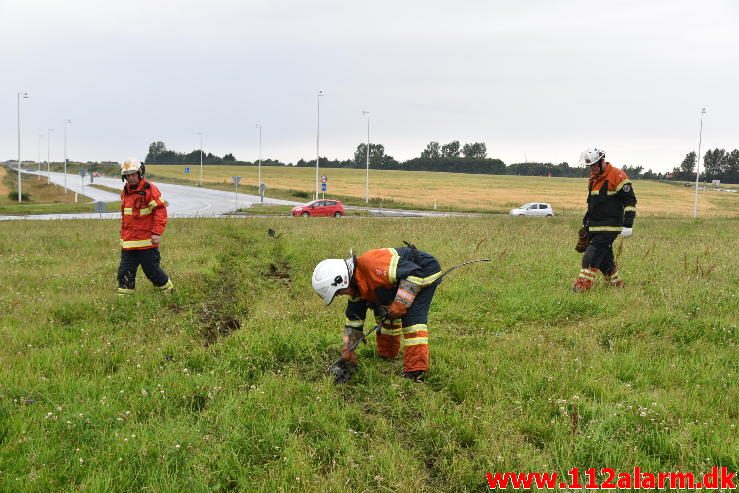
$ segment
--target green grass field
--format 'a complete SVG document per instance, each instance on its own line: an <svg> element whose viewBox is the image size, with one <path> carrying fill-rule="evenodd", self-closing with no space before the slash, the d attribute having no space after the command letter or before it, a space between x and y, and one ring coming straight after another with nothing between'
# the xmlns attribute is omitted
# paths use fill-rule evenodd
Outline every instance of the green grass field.
<svg viewBox="0 0 739 493"><path fill-rule="evenodd" d="M487 471L544 471L607 466L622 470L705 472L710 466L723 465L737 471L739 406L737 314L739 310L738 222L727 218L702 221L637 217L635 236L624 241L619 264L628 287L617 291L600 285L582 296L569 290L580 265L573 247L578 219L528 220L505 217L469 218L304 220L278 217L222 220L171 220L162 242L163 265L177 286L172 297L161 297L141 274L134 298L115 298L118 251L116 221L0 222L0 336L0 491L172 492L287 491L484 491ZM401 379L401 362L385 362L374 356L374 341L359 349L360 369L351 384L336 387L323 371L340 352L344 299L326 308L310 288L310 274L317 261L382 246L399 246L405 239L436 255L445 268L465 259L490 256L494 262L455 270L438 289L430 317L431 370L424 385ZM268 227L281 233L277 240L267 237Z"/></svg>

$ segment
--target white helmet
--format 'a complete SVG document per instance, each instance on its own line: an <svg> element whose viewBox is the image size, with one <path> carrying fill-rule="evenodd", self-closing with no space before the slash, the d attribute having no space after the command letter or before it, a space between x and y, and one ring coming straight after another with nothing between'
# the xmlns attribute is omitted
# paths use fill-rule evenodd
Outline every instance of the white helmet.
<svg viewBox="0 0 739 493"><path fill-rule="evenodd" d="M127 158L121 165L121 175L122 177L129 174L138 173L143 177L144 171L144 166L142 162L135 158Z"/></svg>
<svg viewBox="0 0 739 493"><path fill-rule="evenodd" d="M340 259L329 259L321 261L314 270L312 277L312 287L322 299L326 305L329 305L333 300L338 290L349 287L350 282L354 269L354 258L353 256L346 260Z"/></svg>
<svg viewBox="0 0 739 493"><path fill-rule="evenodd" d="M595 147L587 149L581 153L580 160L581 165L589 166L595 164L601 160L605 158L605 152L602 150Z"/></svg>

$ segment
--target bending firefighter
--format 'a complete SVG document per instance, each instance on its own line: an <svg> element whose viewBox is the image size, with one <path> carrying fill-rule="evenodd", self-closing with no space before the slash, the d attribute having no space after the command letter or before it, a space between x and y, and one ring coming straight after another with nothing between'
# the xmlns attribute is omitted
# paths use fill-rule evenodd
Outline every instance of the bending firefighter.
<svg viewBox="0 0 739 493"><path fill-rule="evenodd" d="M358 257L352 255L349 259L328 259L319 263L313 272L312 285L326 305L330 305L336 295L348 295L349 299L345 313L344 354L334 371L337 383L347 382L356 368L357 358L355 351L347 351L363 336L363 329L368 309L373 309L376 323L380 326L377 331L377 351L380 358L391 359L398 357L402 339L404 344L403 361L403 376L416 381L421 381L429 366L428 329L428 314L441 272L440 263L431 255L411 247L373 249Z"/></svg>
<svg viewBox="0 0 739 493"><path fill-rule="evenodd" d="M170 292L173 288L173 284L169 277L160 267L159 245L167 222L166 202L162 199L160 191L144 178L145 165L136 159L127 159L121 166L121 178L126 183L121 193L121 205L122 221L120 233L120 239L122 251L120 265L118 271L118 294L122 296L134 294L136 273L140 264L147 278L162 292Z"/></svg>
<svg viewBox="0 0 739 493"><path fill-rule="evenodd" d="M581 154L580 163L590 167L590 177L588 185L587 211L583 219L583 232L577 250L584 251L580 273L573 287L575 292L585 292L591 288L599 271L602 273L607 284L616 287L623 287L624 283L620 277L614 257L612 246L619 234L625 238L630 237L636 213L637 200L631 183L624 172L605 161L605 152L596 148L589 148Z"/></svg>

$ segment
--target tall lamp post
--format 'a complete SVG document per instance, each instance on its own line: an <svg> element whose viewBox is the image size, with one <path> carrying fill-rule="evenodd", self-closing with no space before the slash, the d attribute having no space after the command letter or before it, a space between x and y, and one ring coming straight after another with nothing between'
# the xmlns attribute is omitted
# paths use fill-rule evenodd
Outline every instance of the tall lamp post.
<svg viewBox="0 0 739 493"><path fill-rule="evenodd" d="M258 163L258 193L260 196L260 202L263 202L262 186L261 169L261 157L262 135L262 124L256 124L256 128L258 129L258 142L259 146Z"/></svg>
<svg viewBox="0 0 739 493"><path fill-rule="evenodd" d="M39 182L41 179L41 173L42 169L41 164L41 141L43 138L43 134L38 134L37 149L37 155L38 177Z"/></svg>
<svg viewBox="0 0 739 493"><path fill-rule="evenodd" d="M369 168L370 144L370 112L362 110L362 114L367 116L367 135L366 158L366 172L365 195L365 201L368 205L368 190Z"/></svg>
<svg viewBox="0 0 739 493"><path fill-rule="evenodd" d="M319 158L320 126L320 99L323 95L323 91L319 91L317 95L317 137L316 141L317 151L316 167L315 184L315 193L314 200L318 200L318 193L319 171Z"/></svg>
<svg viewBox="0 0 739 493"><path fill-rule="evenodd" d="M202 188L203 182L203 132L199 132L196 134L200 136L200 173L199 186L201 186Z"/></svg>
<svg viewBox="0 0 739 493"><path fill-rule="evenodd" d="M50 184L50 134L53 130L52 128L48 128L47 131L47 180L47 184Z"/></svg>
<svg viewBox="0 0 739 493"><path fill-rule="evenodd" d="M67 192L67 125L73 122L67 118L64 122L64 185L65 195Z"/></svg>
<svg viewBox="0 0 739 493"><path fill-rule="evenodd" d="M17 100L17 113L18 135L18 203L22 202L22 181L21 177L22 175L21 168L21 142L20 109L20 105L21 99L28 99L29 97L26 92L18 92L17 95L18 99Z"/></svg>
<svg viewBox="0 0 739 493"><path fill-rule="evenodd" d="M698 212L698 189L700 169L701 150L702 138L703 116L706 112L706 108L705 107L701 109L700 129L699 134L699 142L697 160L697 164L696 179L695 190L694 213L694 218L697 218Z"/></svg>

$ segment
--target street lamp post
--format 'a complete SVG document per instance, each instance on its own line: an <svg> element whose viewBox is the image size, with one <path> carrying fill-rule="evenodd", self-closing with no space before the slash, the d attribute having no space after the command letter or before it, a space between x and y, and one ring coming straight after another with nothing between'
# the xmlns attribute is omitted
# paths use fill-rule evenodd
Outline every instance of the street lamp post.
<svg viewBox="0 0 739 493"><path fill-rule="evenodd" d="M202 188L203 182L203 132L199 132L196 134L200 136L200 173L199 186L201 186Z"/></svg>
<svg viewBox="0 0 739 493"><path fill-rule="evenodd" d="M50 184L50 134L53 130L52 128L48 128L47 131L47 184Z"/></svg>
<svg viewBox="0 0 739 493"><path fill-rule="evenodd" d="M367 135L366 158L366 172L365 195L365 201L368 205L368 190L369 168L370 144L370 112L362 110L362 114L367 116Z"/></svg>
<svg viewBox="0 0 739 493"><path fill-rule="evenodd" d="M262 134L262 124L256 124L256 128L258 129L258 142L259 146L258 163L258 193L260 196L260 202L263 202L262 186L261 169L261 156Z"/></svg>
<svg viewBox="0 0 739 493"><path fill-rule="evenodd" d="M22 184L21 159L21 131L20 120L20 103L21 99L28 99L29 97L26 92L18 92L17 95L18 99L17 100L17 113L18 135L18 203L22 202Z"/></svg>
<svg viewBox="0 0 739 493"><path fill-rule="evenodd" d="M67 192L67 124L72 123L70 119L65 119L64 122L64 187L65 195Z"/></svg>
<svg viewBox="0 0 739 493"><path fill-rule="evenodd" d="M697 160L697 164L696 179L695 190L694 213L694 218L697 218L698 212L698 189L700 169L701 150L702 138L703 116L706 112L706 108L702 108L701 111L700 127L699 136L699 142Z"/></svg>
<svg viewBox="0 0 739 493"><path fill-rule="evenodd" d="M43 134L38 134L37 149L37 156L38 178L39 182L41 179L41 169L42 171L41 164L41 141L43 137Z"/></svg>
<svg viewBox="0 0 739 493"><path fill-rule="evenodd" d="M316 142L317 150L316 168L315 185L315 193L314 200L318 200L318 193L319 171L319 159L320 153L319 154L320 131L320 99L323 95L323 91L319 91L317 95L317 137Z"/></svg>

